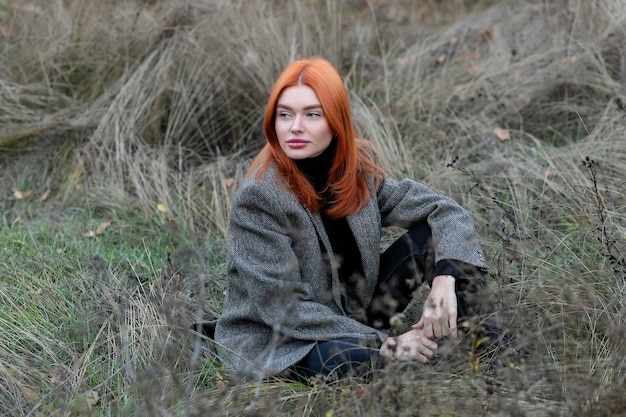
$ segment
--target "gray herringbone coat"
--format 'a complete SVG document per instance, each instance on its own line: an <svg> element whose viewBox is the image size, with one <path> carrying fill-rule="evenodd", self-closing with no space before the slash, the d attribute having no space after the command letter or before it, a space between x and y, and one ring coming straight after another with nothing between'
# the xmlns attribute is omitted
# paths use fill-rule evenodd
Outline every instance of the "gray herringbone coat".
<svg viewBox="0 0 626 417"><path fill-rule="evenodd" d="M222 314L217 323L215 338L225 365L228 369L241 371L257 379L280 373L307 355L317 341L347 338L383 342L387 335L350 317L350 312L342 308L339 278L336 267L329 268L329 257L323 253L332 254L332 249L320 216L312 213L301 205L278 177L276 167L271 167L263 181L256 182L250 177L244 180L233 201L228 236L227 290ZM347 219L361 254L367 290L357 304L368 306L377 283L380 255L381 227L392 225L407 228L427 220L432 232L436 261L443 259L456 260L487 269L475 232L472 219L457 203L410 179L398 181L386 176L377 192L372 188L370 198L362 209Z"/></svg>

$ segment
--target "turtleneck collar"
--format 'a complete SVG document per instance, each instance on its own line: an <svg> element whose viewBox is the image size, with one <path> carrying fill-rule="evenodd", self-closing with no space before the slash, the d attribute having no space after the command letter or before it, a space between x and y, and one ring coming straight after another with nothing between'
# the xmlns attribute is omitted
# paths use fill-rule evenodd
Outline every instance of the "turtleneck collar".
<svg viewBox="0 0 626 417"><path fill-rule="evenodd" d="M333 162L337 146L336 139L333 139L330 144L320 155L313 157L294 161L296 165L300 170L310 181L317 192L322 191L326 185L330 168Z"/></svg>

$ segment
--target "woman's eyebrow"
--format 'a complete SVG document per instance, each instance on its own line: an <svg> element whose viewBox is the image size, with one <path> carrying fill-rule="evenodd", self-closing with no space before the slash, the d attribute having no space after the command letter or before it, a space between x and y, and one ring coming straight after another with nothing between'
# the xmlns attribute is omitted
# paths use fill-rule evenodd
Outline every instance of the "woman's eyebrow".
<svg viewBox="0 0 626 417"><path fill-rule="evenodd" d="M321 109L321 105L319 104L313 104L315 105L311 105L305 106L302 110L306 111L309 110L317 109ZM280 103L275 107L291 111L293 111L293 110L290 106L283 104Z"/></svg>

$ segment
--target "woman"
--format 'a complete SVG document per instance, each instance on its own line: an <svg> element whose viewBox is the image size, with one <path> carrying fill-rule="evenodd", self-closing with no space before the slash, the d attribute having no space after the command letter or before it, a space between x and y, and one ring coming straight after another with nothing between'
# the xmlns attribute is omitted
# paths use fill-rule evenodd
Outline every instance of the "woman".
<svg viewBox="0 0 626 417"><path fill-rule="evenodd" d="M476 314L480 309L468 296L476 293L487 267L470 216L455 202L410 179L397 181L386 174L377 155L369 143L354 132L346 89L336 69L321 57L294 61L280 75L271 91L265 112L264 127L267 143L254 160L233 201L228 237L227 293L215 333L226 366L257 379L287 373L305 377L317 374L343 374L368 367L379 356L425 363L437 352L437 340L445 336L456 337L458 318ZM431 289L420 320L406 333L392 338L385 332L393 315L403 310L411 299L411 293L424 281ZM381 228L394 225L408 231L381 255L380 250Z"/></svg>

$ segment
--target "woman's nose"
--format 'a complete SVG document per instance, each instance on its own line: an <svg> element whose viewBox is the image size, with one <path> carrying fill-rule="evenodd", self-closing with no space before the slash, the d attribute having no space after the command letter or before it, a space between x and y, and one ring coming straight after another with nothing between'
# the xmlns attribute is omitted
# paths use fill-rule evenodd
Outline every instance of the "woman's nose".
<svg viewBox="0 0 626 417"><path fill-rule="evenodd" d="M294 132L302 132L303 130L302 122L300 117L298 116L296 116L292 125L291 131Z"/></svg>

